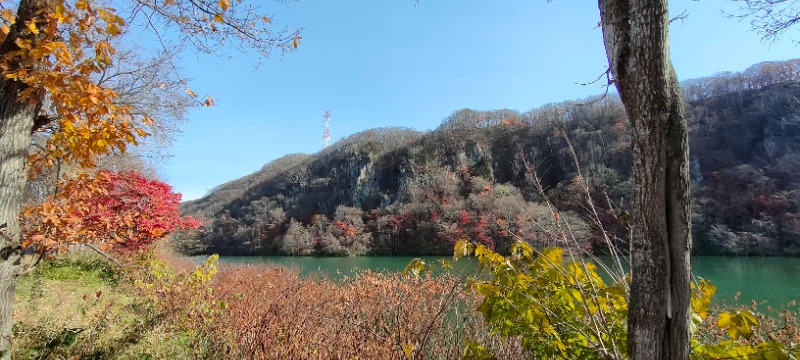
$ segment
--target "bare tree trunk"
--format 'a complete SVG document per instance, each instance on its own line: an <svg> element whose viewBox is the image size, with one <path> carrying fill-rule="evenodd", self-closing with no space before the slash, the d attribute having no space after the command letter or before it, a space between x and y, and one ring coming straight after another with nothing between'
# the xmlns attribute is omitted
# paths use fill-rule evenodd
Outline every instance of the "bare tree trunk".
<svg viewBox="0 0 800 360"><path fill-rule="evenodd" d="M26 84L0 76L0 352L2 359L10 359L12 332L13 301L17 278L21 269L22 252L21 251L19 218L26 184L28 179L27 160L34 120L41 105L41 99L21 99L20 93L27 88ZM0 55L4 56L18 49L16 40L24 38L35 40L35 35L28 31L22 30L27 22L38 12L54 5L54 0L21 0L18 6L16 22L0 46ZM11 58L4 64L12 68L16 66L27 67L31 70L30 66Z"/></svg>
<svg viewBox="0 0 800 360"><path fill-rule="evenodd" d="M690 251L691 245L687 123L684 115L679 85L669 57L668 16L667 0L599 0L604 39L611 73L632 125L633 137L633 173L636 184L634 198L634 223L631 244L631 259L632 281L629 301L628 346L630 359L687 359L689 355L688 325L690 313Z"/></svg>
<svg viewBox="0 0 800 360"><path fill-rule="evenodd" d="M5 224L4 228L0 230L0 351L4 358L10 358L10 347L12 331L12 309L15 287L21 259L20 230L18 218L20 214L27 174L26 164L35 107L18 102L16 85L0 79L0 225Z"/></svg>

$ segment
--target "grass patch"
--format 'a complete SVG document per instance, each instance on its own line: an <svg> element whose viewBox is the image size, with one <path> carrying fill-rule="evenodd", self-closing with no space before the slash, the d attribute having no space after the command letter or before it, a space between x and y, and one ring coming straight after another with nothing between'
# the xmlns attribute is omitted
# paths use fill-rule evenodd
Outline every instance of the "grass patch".
<svg viewBox="0 0 800 360"><path fill-rule="evenodd" d="M58 257L50 261L44 262L37 270L43 278L51 280L74 280L87 285L99 285L103 284L112 285L118 285L121 275L120 269L117 265L110 263L98 255L87 253L73 252Z"/></svg>
<svg viewBox="0 0 800 360"><path fill-rule="evenodd" d="M117 358L122 359L194 359L207 357L191 335L178 332L162 322L159 313L151 302L138 294L127 279L126 271L95 254L82 252L73 252L44 262L35 270L19 278L15 300L13 358L18 359L62 359L66 358L95 359Z"/></svg>

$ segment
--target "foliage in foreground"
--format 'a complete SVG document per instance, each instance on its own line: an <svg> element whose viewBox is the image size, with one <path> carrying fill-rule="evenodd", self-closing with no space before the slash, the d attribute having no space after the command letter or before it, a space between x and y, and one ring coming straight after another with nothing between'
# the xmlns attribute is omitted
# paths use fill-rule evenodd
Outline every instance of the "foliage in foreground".
<svg viewBox="0 0 800 360"><path fill-rule="evenodd" d="M413 279L402 275L364 272L354 277L336 281L325 278L302 278L297 270L259 266L218 268L214 256L200 265L157 251L138 254L121 269L94 258L91 266L80 265L80 260L66 254L44 262L39 269L23 278L17 303L18 313L14 349L15 358L223 358L265 359L358 357L364 359L461 358L468 338L478 339L494 352L506 358L526 357L526 353L516 339L505 340L489 333L478 313L472 311L478 298L463 291L463 279L450 276Z"/></svg>
<svg viewBox="0 0 800 360"><path fill-rule="evenodd" d="M178 208L182 194L172 192L171 186L158 180L147 179L136 171L115 172L103 170L91 174L84 173L58 182L59 191L39 204L28 207L24 212L22 248L31 247L40 253L66 250L72 244L93 243L105 251L111 250L132 252L149 247L156 241L177 230L188 230L198 228L201 222L190 216L182 217Z"/></svg>
<svg viewBox="0 0 800 360"><path fill-rule="evenodd" d="M218 267L215 256L200 264L157 251L137 254L123 267L113 266L95 254L71 252L43 262L38 269L22 278L16 302L14 356L21 359L90 358L238 358L259 359L356 357L364 359L549 358L624 358L626 338L625 281L604 282L594 264L571 261L569 250L548 249L537 252L521 243L514 246L511 256L501 256L480 245L459 243L460 256L475 256L488 273L464 282L469 276L407 276L366 271L342 280L301 277L298 270L257 266ZM789 359L797 356L800 337L796 308L773 317L758 313L756 306L725 311L710 307L715 288L704 280L695 285L692 307L694 311L692 341L695 359L741 358L762 359ZM409 271L418 273L420 263L413 263Z"/></svg>
<svg viewBox="0 0 800 360"><path fill-rule="evenodd" d="M224 269L219 272L215 288L215 298L229 300L227 314L219 319L213 330L216 338L224 339L228 357L254 359L334 358L388 359L457 359L462 357L466 338L478 338L502 358L523 358L527 355L516 339L503 340L498 336L490 334L477 313L472 310L477 302L477 297L464 292L461 279L451 276L411 278L396 274L387 274L365 271L353 277L337 281L321 278L302 278L297 270L280 268L276 269L250 266Z"/></svg>
<svg viewBox="0 0 800 360"><path fill-rule="evenodd" d="M597 266L569 253L567 259L562 248L551 248L537 252L521 241L512 246L511 256L503 256L482 245L461 241L456 246L456 258L473 255L488 273L489 279L472 279L468 287L483 296L477 308L493 332L507 338L520 338L523 347L537 358L587 359L600 357L617 359L626 358L627 328L627 279L619 277L609 285L597 274ZM692 287L692 328L691 339L693 359L747 358L752 359L796 359L800 353L800 332L796 312L785 311L778 320L743 308L728 310L710 309L711 298L717 290L708 281L702 280ZM504 358L476 341L470 343L466 352L467 358Z"/></svg>
<svg viewBox="0 0 800 360"><path fill-rule="evenodd" d="M176 331L168 327L162 312L155 307L150 298L143 297L131 286L128 279L136 273L111 264L97 254L82 252L70 252L42 262L38 268L20 278L15 301L13 359L65 359L69 358L96 359L119 358L144 359L194 359L208 357L204 347L192 346L200 342L185 331Z"/></svg>

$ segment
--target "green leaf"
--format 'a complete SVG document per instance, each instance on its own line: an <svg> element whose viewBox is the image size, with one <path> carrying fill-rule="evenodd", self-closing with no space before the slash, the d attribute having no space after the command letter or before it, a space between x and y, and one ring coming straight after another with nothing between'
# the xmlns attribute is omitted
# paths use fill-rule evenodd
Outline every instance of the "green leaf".
<svg viewBox="0 0 800 360"><path fill-rule="evenodd" d="M46 348L53 350L60 347L65 348L74 346L77 342L77 335L86 330L85 328L65 328L59 334L46 344Z"/></svg>
<svg viewBox="0 0 800 360"><path fill-rule="evenodd" d="M492 360L496 359L485 347L473 341L469 341L464 351L463 359L482 360Z"/></svg>

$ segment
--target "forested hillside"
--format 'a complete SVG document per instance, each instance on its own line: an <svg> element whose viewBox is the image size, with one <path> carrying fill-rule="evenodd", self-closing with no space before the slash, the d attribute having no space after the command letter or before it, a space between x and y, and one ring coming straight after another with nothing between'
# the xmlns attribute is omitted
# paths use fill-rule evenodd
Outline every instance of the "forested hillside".
<svg viewBox="0 0 800 360"><path fill-rule="evenodd" d="M504 249L515 236L541 247L557 241L553 220L568 224L583 247L599 249L601 231L624 243L627 236L627 220L632 195L630 126L621 102L612 95L598 98L552 104L522 113L510 110L482 111L458 110L433 131L425 133L404 128L373 129L353 135L313 155L293 154L273 161L249 176L218 186L201 199L182 204L184 212L213 220L198 239L182 239L179 245L189 252L214 252L225 254L359 255L364 254L452 254L452 243L462 237ZM800 255L800 183L796 176L800 163L800 58L787 61L756 64L742 73L724 73L683 83L690 129L694 251L701 254L772 255ZM601 226L592 219L585 188L586 183ZM545 195L557 209L552 211L543 200Z"/></svg>

